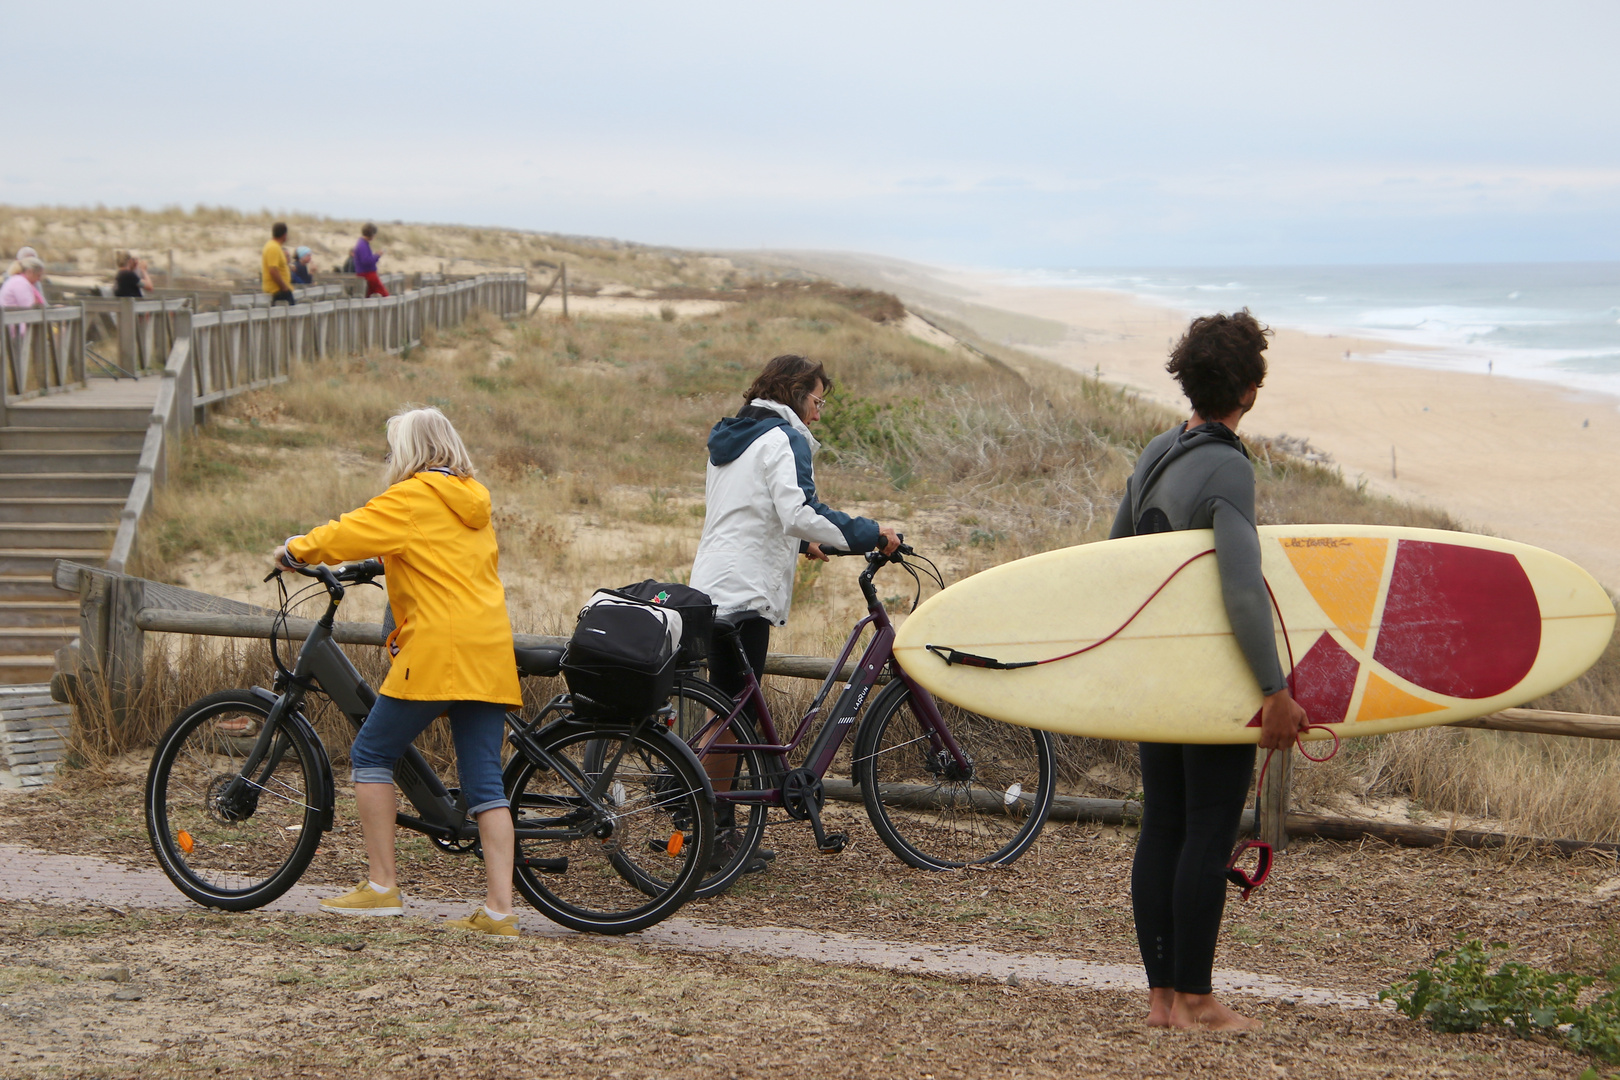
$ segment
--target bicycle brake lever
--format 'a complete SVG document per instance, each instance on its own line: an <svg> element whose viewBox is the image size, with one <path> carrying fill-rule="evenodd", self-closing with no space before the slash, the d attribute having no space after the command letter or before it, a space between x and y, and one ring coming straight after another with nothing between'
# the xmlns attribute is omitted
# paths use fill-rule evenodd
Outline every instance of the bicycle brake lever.
<svg viewBox="0 0 1620 1080"><path fill-rule="evenodd" d="M272 569L268 575L263 579L263 583L268 583L277 577L282 573L281 569L278 567Z"/></svg>

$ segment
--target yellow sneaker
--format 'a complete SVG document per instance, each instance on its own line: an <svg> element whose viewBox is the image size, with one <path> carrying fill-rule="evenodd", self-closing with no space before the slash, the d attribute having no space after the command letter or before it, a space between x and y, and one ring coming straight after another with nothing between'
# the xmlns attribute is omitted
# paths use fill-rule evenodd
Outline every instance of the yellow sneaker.
<svg viewBox="0 0 1620 1080"><path fill-rule="evenodd" d="M465 918L448 920L445 925L449 928L507 939L519 937L518 919L515 913L499 919L492 918L481 906Z"/></svg>
<svg viewBox="0 0 1620 1080"><path fill-rule="evenodd" d="M368 916L402 916L404 912L401 895L397 885L382 893L376 892L367 880L363 880L354 890L343 896L320 902L319 909L325 912L347 915Z"/></svg>

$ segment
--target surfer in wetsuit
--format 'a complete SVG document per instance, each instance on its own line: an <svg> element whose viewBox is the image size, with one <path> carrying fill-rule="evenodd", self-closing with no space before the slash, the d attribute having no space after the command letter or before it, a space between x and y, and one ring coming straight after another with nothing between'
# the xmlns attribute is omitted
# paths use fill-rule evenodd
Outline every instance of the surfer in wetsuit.
<svg viewBox="0 0 1620 1080"><path fill-rule="evenodd" d="M1167 367L1194 407L1191 419L1152 440L1138 460L1109 538L1188 529L1212 529L1225 607L1237 640L1263 695L1260 747L1288 749L1309 724L1305 711L1292 699L1279 662L1255 523L1254 471L1234 428L1253 404L1266 373L1266 329L1246 310L1195 319L1173 350ZM1228 1029L1258 1029L1259 1021L1238 1014L1212 996L1212 967L1227 889L1226 864L1237 835L1254 767L1255 752L1246 744L1222 745L1140 743L1144 810L1132 876L1132 903L1139 944L1150 987L1149 1026Z"/></svg>

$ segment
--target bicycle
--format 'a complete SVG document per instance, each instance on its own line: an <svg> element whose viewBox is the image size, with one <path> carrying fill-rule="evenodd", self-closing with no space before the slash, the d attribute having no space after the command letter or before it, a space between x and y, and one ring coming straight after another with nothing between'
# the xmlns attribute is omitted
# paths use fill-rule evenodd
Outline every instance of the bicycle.
<svg viewBox="0 0 1620 1080"><path fill-rule="evenodd" d="M738 824L734 849L722 851L718 866L703 879L693 895L704 898L724 891L746 870L758 848L772 807L781 807L789 819L810 822L819 852L836 855L849 842L846 834L827 831L821 820L827 772L870 696L855 739L851 777L877 834L895 855L910 866L931 871L1012 863L1034 843L1047 819L1054 793L1054 753L1050 733L1006 724L936 700L904 672L891 653L895 631L873 581L883 566L900 565L922 586L911 547L902 543L893 554L867 553L859 582L869 613L853 626L837 659L788 740L781 739L757 677L752 672L736 701L689 669L681 671L671 698L678 729L710 773L721 818L729 807ZM788 757L804 742L863 633L870 627L873 635L799 767L792 767ZM713 647L734 649L742 671L748 670L734 620L716 619ZM944 586L938 570L925 559L934 580ZM873 697L872 690L884 678L888 684Z"/></svg>
<svg viewBox="0 0 1620 1080"><path fill-rule="evenodd" d="M359 729L377 696L332 638L335 615L349 585L375 584L383 564L370 560L336 570L317 565L298 572L318 581L290 598L278 571L271 574L283 594L278 623L304 593L324 586L328 601L289 670L270 642L278 673L273 688L230 689L203 697L183 710L156 746L146 785L145 810L149 837L160 867L181 892L200 904L237 912L261 907L285 893L308 868L323 834L334 827L334 781L329 756L303 707L310 692L322 693ZM692 753L658 714L630 719L580 716L565 693L552 698L531 720L509 712L506 718L512 754L506 770L516 836L514 885L547 918L578 931L617 934L644 929L673 913L691 896L711 858L715 833L711 784ZM411 746L396 766L394 779L416 813L398 813L397 825L428 836L443 852L480 854L477 827L457 789L448 788L419 751ZM561 647L515 650L521 676L555 676L560 672Z"/></svg>

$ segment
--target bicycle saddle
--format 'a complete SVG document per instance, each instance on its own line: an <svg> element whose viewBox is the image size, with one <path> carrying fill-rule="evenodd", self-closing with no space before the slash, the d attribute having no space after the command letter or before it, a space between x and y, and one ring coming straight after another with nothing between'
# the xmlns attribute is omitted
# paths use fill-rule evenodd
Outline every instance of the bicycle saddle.
<svg viewBox="0 0 1620 1080"><path fill-rule="evenodd" d="M519 676L554 677L560 674L560 666L565 647L557 644L557 646L541 646L532 648L514 647Z"/></svg>
<svg viewBox="0 0 1620 1080"><path fill-rule="evenodd" d="M752 612L744 611L723 615L719 615L714 618L712 626L712 633L717 638L729 637L736 634L741 623L752 616Z"/></svg>

